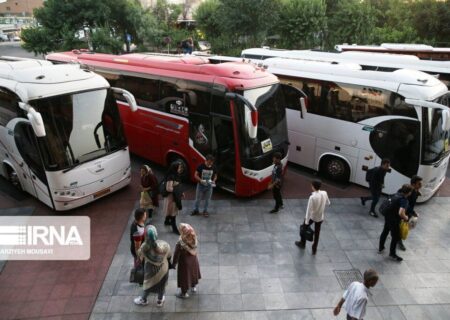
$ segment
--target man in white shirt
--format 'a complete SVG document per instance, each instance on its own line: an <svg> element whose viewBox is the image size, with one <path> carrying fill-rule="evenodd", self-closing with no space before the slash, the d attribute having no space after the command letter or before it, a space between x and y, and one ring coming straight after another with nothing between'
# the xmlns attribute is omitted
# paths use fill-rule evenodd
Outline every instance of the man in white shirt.
<svg viewBox="0 0 450 320"><path fill-rule="evenodd" d="M326 191L321 190L321 182L315 179L311 184L312 190L313 192L309 198L304 225L311 225L314 221L314 239L312 247L312 254L315 255L316 253L319 240L321 225L324 219L324 213L326 205L330 205L330 201ZM296 241L295 244L300 248L304 249L306 244L306 239L302 235L300 241Z"/></svg>
<svg viewBox="0 0 450 320"><path fill-rule="evenodd" d="M372 269L369 269L364 272L364 281L363 283L356 281L352 282L335 308L333 312L334 316L336 316L339 314L342 307L343 306L347 314L347 320L362 320L365 316L368 299L368 289L375 286L378 280L378 275L376 271Z"/></svg>

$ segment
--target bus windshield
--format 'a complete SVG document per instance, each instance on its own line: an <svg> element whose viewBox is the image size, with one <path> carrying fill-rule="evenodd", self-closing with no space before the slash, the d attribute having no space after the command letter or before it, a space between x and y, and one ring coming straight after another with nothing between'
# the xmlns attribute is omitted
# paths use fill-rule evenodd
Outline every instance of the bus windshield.
<svg viewBox="0 0 450 320"><path fill-rule="evenodd" d="M124 136L116 103L106 89L58 96L30 101L30 103L42 116L47 136L39 139L39 144L47 170L58 170L67 169L125 147L126 143Z"/></svg>
<svg viewBox="0 0 450 320"><path fill-rule="evenodd" d="M449 151L449 138L450 132L442 130L443 117L441 109L428 108L424 107L422 120L423 126L423 163L426 164L434 163L439 161L447 155ZM446 94L435 101L448 107L449 105L449 93Z"/></svg>
<svg viewBox="0 0 450 320"><path fill-rule="evenodd" d="M287 128L285 118L286 117L284 105L284 97L280 84L247 90L240 93L256 107L258 111L258 130L256 139L251 139L241 131L246 145L242 147L245 156L250 158L257 157L271 151L273 147L279 145L287 140ZM244 115L244 105L240 109L241 119Z"/></svg>

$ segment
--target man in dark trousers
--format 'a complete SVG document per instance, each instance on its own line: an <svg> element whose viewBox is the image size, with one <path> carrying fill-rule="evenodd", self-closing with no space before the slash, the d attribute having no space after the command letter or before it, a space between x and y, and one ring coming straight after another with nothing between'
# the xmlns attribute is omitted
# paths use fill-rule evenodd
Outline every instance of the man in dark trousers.
<svg viewBox="0 0 450 320"><path fill-rule="evenodd" d="M413 217L418 217L418 215L415 211L414 208L417 201L417 198L421 195L420 190L422 186L422 182L423 178L419 176L415 175L411 178L410 182L413 189L409 197L408 198L408 206L406 212L407 215L410 220ZM400 250L405 251L406 249L402 240L400 239L398 243L398 246Z"/></svg>
<svg viewBox="0 0 450 320"><path fill-rule="evenodd" d="M370 169L371 173L369 183L369 188L372 196L366 197L361 197L361 202L364 207L365 202L370 200L372 201L369 213L371 216L377 218L378 214L376 213L375 208L380 198L382 191L383 186L384 188L384 179L386 174L390 169L390 159L383 159L380 166Z"/></svg>
<svg viewBox="0 0 450 320"><path fill-rule="evenodd" d="M272 179L270 184L268 188L272 190L273 194L273 198L275 199L275 207L269 213L277 213L283 206L283 202L281 193L282 181L282 166L281 162L282 156L280 152L275 152L273 156L273 162L274 166L272 172Z"/></svg>
<svg viewBox="0 0 450 320"><path fill-rule="evenodd" d="M396 254L396 248L397 244L400 239L400 224L401 220L408 221L408 217L406 213L408 206L408 202L407 198L410 196L413 189L409 184L405 184L395 195L391 197L391 204L388 208L384 213L385 217L385 222L383 230L380 236L379 247L379 253L381 254L385 248L386 239L390 231L392 237L390 247L390 252L389 256L394 260L399 262L404 260Z"/></svg>

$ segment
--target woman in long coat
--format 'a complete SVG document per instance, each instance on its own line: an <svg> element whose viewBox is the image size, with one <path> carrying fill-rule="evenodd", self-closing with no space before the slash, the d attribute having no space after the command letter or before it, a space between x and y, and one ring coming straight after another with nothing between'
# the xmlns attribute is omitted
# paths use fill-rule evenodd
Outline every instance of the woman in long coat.
<svg viewBox="0 0 450 320"><path fill-rule="evenodd" d="M173 268L178 265L177 272L177 284L181 291L177 296L181 298L189 298L188 290L191 289L191 292L196 292L196 287L201 277L197 252L198 243L196 234L194 229L188 224L181 223L179 229L180 233L180 237L176 245L173 260Z"/></svg>
<svg viewBox="0 0 450 320"><path fill-rule="evenodd" d="M146 210L148 219L151 220L153 212L154 212L155 208L159 206L158 197L158 184L156 176L153 173L151 169L148 165L143 165L140 170L141 180L141 191L140 204L140 208Z"/></svg>
<svg viewBox="0 0 450 320"><path fill-rule="evenodd" d="M181 183L182 179L182 175L185 169L183 164L180 162L175 162L171 164L171 165L167 174L166 183L166 190L168 193L164 200L164 209L166 216L164 224L167 225L171 225L172 230L175 234L179 234L177 225L176 220L178 213L182 208L182 199L184 196L182 189Z"/></svg>
<svg viewBox="0 0 450 320"><path fill-rule="evenodd" d="M157 307L162 307L164 303L165 297L164 296L169 274L169 262L171 258L171 253L169 244L167 242L157 239L157 231L155 227L149 224L146 228L146 239L138 251L138 255L144 262L144 273L143 292L142 296L135 298L134 303L138 305L147 305L148 303L147 298L150 293L156 293L158 297L157 302Z"/></svg>

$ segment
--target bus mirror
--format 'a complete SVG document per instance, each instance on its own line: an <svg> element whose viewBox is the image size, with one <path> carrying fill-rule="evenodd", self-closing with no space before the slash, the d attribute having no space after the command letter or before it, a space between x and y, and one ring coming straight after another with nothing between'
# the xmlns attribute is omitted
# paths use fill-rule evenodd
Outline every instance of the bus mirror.
<svg viewBox="0 0 450 320"><path fill-rule="evenodd" d="M251 110L247 107L245 110L245 121L246 129L248 134L251 139L255 139L257 137L258 123L258 112L255 110Z"/></svg>
<svg viewBox="0 0 450 320"><path fill-rule="evenodd" d="M300 104L301 108L300 112L301 118L304 118L304 116L306 113L306 102L304 97L301 97L300 100Z"/></svg>
<svg viewBox="0 0 450 320"><path fill-rule="evenodd" d="M137 111L138 107L137 108L137 103L133 94L130 92L126 90L119 88L115 87L111 87L111 91L112 90L117 93L122 94L123 96L126 100L130 107L133 112Z"/></svg>
<svg viewBox="0 0 450 320"><path fill-rule="evenodd" d="M45 128L44 126L42 117L40 113L36 111L35 110L34 108L30 107L28 110L27 116L37 137L45 137L46 135Z"/></svg>
<svg viewBox="0 0 450 320"><path fill-rule="evenodd" d="M232 100L236 99L237 94L236 96L236 94L231 92L227 92L225 95L225 99L228 100Z"/></svg>
<svg viewBox="0 0 450 320"><path fill-rule="evenodd" d="M446 109L444 110L442 110L442 130L445 131L449 131L450 129L450 111Z"/></svg>
<svg viewBox="0 0 450 320"><path fill-rule="evenodd" d="M27 112L27 118L28 118L30 122L34 132L37 137L45 137L46 135L45 129L42 117L40 113L36 111L33 107L28 104L23 102L19 102L19 107L23 110Z"/></svg>

